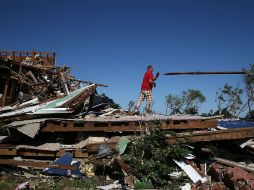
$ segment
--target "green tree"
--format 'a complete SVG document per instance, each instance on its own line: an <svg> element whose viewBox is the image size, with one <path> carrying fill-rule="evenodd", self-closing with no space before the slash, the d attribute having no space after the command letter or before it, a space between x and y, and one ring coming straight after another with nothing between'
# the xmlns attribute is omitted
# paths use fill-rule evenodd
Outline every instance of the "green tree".
<svg viewBox="0 0 254 190"><path fill-rule="evenodd" d="M129 113L134 106L135 106L135 102L131 100L128 105L128 111Z"/></svg>
<svg viewBox="0 0 254 190"><path fill-rule="evenodd" d="M240 113L244 111L244 106L242 101L243 89L242 89L239 87L234 87L226 83L223 89L221 87L216 93L216 99L215 101L217 105L218 109L217 113L219 114L223 114L228 117L234 117L239 116Z"/></svg>
<svg viewBox="0 0 254 190"><path fill-rule="evenodd" d="M200 92L202 91L191 89L186 90L188 91L183 91L181 95L176 95L170 94L167 96L166 97L166 112L167 112L169 108L171 114L183 113L188 114L197 114L199 110L200 104L206 101L206 100L205 96Z"/></svg>
<svg viewBox="0 0 254 190"><path fill-rule="evenodd" d="M199 108L200 104L206 101L206 99L204 95L198 90L188 89L187 91L183 91L183 97L185 101L184 105L186 105L185 108L185 112L190 114L194 114L198 113Z"/></svg>
<svg viewBox="0 0 254 190"><path fill-rule="evenodd" d="M168 112L168 108L171 112L169 113L173 114L177 114L182 112L182 108L183 104L182 106L183 102L181 96L177 95L170 94L164 98L166 98L166 115Z"/></svg>
<svg viewBox="0 0 254 190"><path fill-rule="evenodd" d="M248 70L245 69L243 70L246 74L243 75L243 81L245 85L245 89L247 97L247 101L248 111L249 111L247 115L250 117L254 117L254 113L252 109L252 108L254 101L254 65L253 63L250 67L250 69Z"/></svg>
<svg viewBox="0 0 254 190"><path fill-rule="evenodd" d="M172 162L172 159L179 159L191 153L188 148L183 146L179 143L172 145L166 143L165 138L166 135L174 136L176 134L172 132L170 134L166 131L161 129L159 124L155 127L149 128L149 132L140 138L138 138L130 144L127 148L125 154L123 158L126 162L132 169L132 175L137 179L142 182L151 182L156 187L165 187L163 189L177 189L176 186L178 186L181 181L176 179L172 179L169 173L173 172L176 168L174 162ZM185 137L187 141L192 139L189 134Z"/></svg>

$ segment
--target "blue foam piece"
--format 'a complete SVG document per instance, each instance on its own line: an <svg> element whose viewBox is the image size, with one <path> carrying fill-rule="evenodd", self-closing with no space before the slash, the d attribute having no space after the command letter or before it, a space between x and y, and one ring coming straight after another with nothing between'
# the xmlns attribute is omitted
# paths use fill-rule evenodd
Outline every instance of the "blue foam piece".
<svg viewBox="0 0 254 190"><path fill-rule="evenodd" d="M78 176L76 177L81 177L80 170L79 169L75 170L74 170L70 173L73 175ZM72 164L72 165L77 167L78 169L80 167L80 161L78 161Z"/></svg>
<svg viewBox="0 0 254 190"><path fill-rule="evenodd" d="M56 168L46 168L43 172L56 175L65 176L70 176L71 172L69 170ZM63 155L63 156L57 159L52 163L57 164L71 165L72 160L72 156L71 153L67 152Z"/></svg>
<svg viewBox="0 0 254 190"><path fill-rule="evenodd" d="M254 127L254 122L250 121L242 120L219 120L218 123L218 125L222 127L231 129L236 128L243 128Z"/></svg>

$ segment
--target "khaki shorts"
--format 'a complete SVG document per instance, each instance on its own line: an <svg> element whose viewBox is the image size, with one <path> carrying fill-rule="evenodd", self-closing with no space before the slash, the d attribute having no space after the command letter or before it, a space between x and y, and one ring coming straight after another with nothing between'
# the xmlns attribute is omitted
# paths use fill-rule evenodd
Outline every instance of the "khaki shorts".
<svg viewBox="0 0 254 190"><path fill-rule="evenodd" d="M139 100L137 100L141 102L144 101L145 98L147 102L151 103L152 101L152 91L142 90L140 94Z"/></svg>

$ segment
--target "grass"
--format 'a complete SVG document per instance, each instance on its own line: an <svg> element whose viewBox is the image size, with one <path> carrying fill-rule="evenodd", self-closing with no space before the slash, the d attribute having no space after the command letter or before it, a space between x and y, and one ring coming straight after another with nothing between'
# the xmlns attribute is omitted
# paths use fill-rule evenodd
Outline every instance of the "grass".
<svg viewBox="0 0 254 190"><path fill-rule="evenodd" d="M24 177L19 177L11 175L7 174L9 175L1 176L0 181L0 190L10 190L15 189L17 185L23 183L27 181L29 181L31 187L35 185L32 184L36 184L34 189L39 190L79 190L84 189L89 190L96 189L96 185L97 186L105 184L105 180L101 178L96 176L92 178L77 179L64 177L51 177L49 178L39 177L27 179Z"/></svg>
<svg viewBox="0 0 254 190"><path fill-rule="evenodd" d="M7 176L1 176L0 185L0 189L3 190L8 190L15 189L18 184L25 182L26 181L22 178L15 176L9 175L5 175Z"/></svg>

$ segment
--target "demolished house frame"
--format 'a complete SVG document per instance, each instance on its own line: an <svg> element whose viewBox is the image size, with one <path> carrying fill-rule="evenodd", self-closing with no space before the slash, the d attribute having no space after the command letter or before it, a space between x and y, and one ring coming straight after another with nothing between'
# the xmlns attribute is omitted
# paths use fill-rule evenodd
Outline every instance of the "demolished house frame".
<svg viewBox="0 0 254 190"><path fill-rule="evenodd" d="M55 159L68 154L73 158L85 158L89 159L91 155L97 152L102 144L106 144L111 151L117 149L117 144L122 136L125 136L132 140L139 138L151 128L159 127L159 129L172 131L176 134L164 136L167 144L193 144L203 142L216 142L238 140L246 141L250 138L254 138L254 125L248 127L232 129L227 129L219 127L219 120L222 116L214 117L205 117L189 115L174 115L170 116L164 115L137 116L123 110L111 108L116 104L110 98L99 95L95 90L100 86L107 87L107 85L77 79L71 75L70 68L65 65L61 67L56 67L56 53L50 52L41 52L33 51L29 52L11 51L0 51L0 120L3 124L2 129L3 134L0 137L0 165L18 165L29 166L33 168L59 168L71 170L76 170L77 166L56 164L51 162L35 162L27 160L21 161L9 159L17 156L28 159L33 158ZM81 140L77 138L73 138L70 145L61 142L47 141L50 137L65 135L72 137L74 133L76 137L80 136ZM166 75L193 74L244 74L244 72L180 72L176 73L166 73ZM93 135L101 139L94 139L90 142L88 139ZM182 167L190 167L179 162ZM121 157L117 157L118 162ZM41 136L45 138L38 138Z"/></svg>
<svg viewBox="0 0 254 190"><path fill-rule="evenodd" d="M19 84L23 82L24 83L28 85L30 85L29 83L25 83L25 81L22 81L22 70L28 68L32 69L47 68L51 68L55 66L56 58L56 53L50 52L38 52L34 51L30 52L12 51L0 51L0 92L1 95L0 100L0 105L1 107L12 104L15 100L16 90ZM16 73L11 69L14 68L18 68L18 73ZM31 79L36 80L33 75L29 72Z"/></svg>

